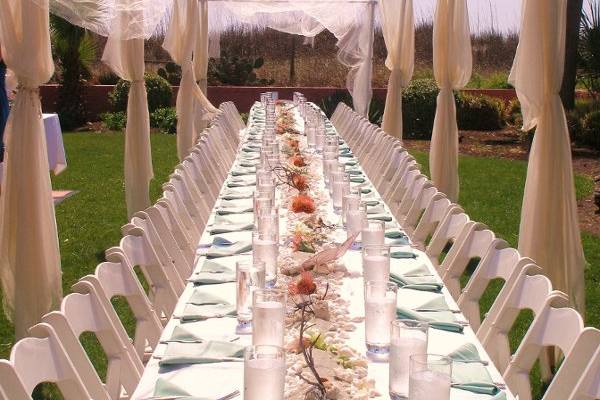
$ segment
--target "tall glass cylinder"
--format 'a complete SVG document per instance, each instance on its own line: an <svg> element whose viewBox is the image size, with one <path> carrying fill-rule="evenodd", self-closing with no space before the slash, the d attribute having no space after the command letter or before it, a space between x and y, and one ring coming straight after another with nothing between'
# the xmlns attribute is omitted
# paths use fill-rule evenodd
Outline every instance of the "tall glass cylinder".
<svg viewBox="0 0 600 400"><path fill-rule="evenodd" d="M367 225L363 227L361 235L361 241L363 246L376 245L380 245L384 244L385 238L385 222L377 220L368 220Z"/></svg>
<svg viewBox="0 0 600 400"><path fill-rule="evenodd" d="M366 206L362 204L356 209L349 209L347 212L346 227L347 237L350 237L357 233L361 234L363 227L367 225Z"/></svg>
<svg viewBox="0 0 600 400"><path fill-rule="evenodd" d="M243 398L246 400L283 400L284 396L286 369L286 363L285 350L279 346L255 345L246 347L244 361L244 389Z"/></svg>
<svg viewBox="0 0 600 400"><path fill-rule="evenodd" d="M400 319L392 322L391 339L391 344L389 360L389 387L390 397L394 400L408 399L409 371L410 356L427 353L428 335L428 328L429 326L427 322L412 320L404 320Z"/></svg>
<svg viewBox="0 0 600 400"><path fill-rule="evenodd" d="M343 173L335 178L332 184L332 200L334 212L339 215L342 213L343 203L343 197L344 193L348 192L350 187L350 183L349 176Z"/></svg>
<svg viewBox="0 0 600 400"><path fill-rule="evenodd" d="M271 233L275 233L276 238L278 243L280 238L279 225L279 211L278 207L264 207L258 209L255 218L257 231L267 234Z"/></svg>
<svg viewBox="0 0 600 400"><path fill-rule="evenodd" d="M255 345L270 345L283 346L284 342L284 324L287 300L287 295L286 291L278 289L265 289L261 290L255 290L253 294L253 313L252 318L253 332L252 343Z"/></svg>
<svg viewBox="0 0 600 400"><path fill-rule="evenodd" d="M265 264L261 261L238 261L236 264L236 307L238 323L238 333L250 333L251 331L253 292L258 289L264 289L265 285Z"/></svg>
<svg viewBox="0 0 600 400"><path fill-rule="evenodd" d="M266 286L269 287L273 287L277 279L277 263L279 252L279 245L277 235L274 231L265 231L261 232L257 230L253 232L253 250L252 252L254 261L263 261L265 264Z"/></svg>
<svg viewBox="0 0 600 400"><path fill-rule="evenodd" d="M316 152L319 154L321 154L323 150L324 140L324 135L322 134L316 134L315 137L315 142Z"/></svg>
<svg viewBox="0 0 600 400"><path fill-rule="evenodd" d="M342 219L343 227L346 228L347 224L347 215L349 210L358 210L361 203L360 191L352 193L352 188L350 187L348 192L343 196L342 205Z"/></svg>
<svg viewBox="0 0 600 400"><path fill-rule="evenodd" d="M388 282L390 275L390 245L368 245L362 247L363 277L365 281L373 281Z"/></svg>
<svg viewBox="0 0 600 400"><path fill-rule="evenodd" d="M440 400L449 400L450 396L452 369L452 361L449 357L445 356L430 354L416 354L410 357L409 376L409 385L408 398L411 400L429 400L433 399Z"/></svg>
<svg viewBox="0 0 600 400"><path fill-rule="evenodd" d="M386 355L389 353L391 332L391 322L396 319L397 285L391 282L371 281L365 282L365 338L367 351L374 355Z"/></svg>

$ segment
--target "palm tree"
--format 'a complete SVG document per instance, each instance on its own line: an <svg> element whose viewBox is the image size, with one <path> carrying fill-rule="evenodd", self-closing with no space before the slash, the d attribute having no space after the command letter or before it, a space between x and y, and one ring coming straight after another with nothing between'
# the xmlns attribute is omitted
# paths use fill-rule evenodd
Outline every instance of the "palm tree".
<svg viewBox="0 0 600 400"><path fill-rule="evenodd" d="M54 57L60 70L59 77L59 92L57 106L61 122L64 128L68 130L81 126L86 122L86 108L83 94L85 81L89 77L91 64L96 59L97 47L90 34L84 29L74 25L59 17L51 15L51 35Z"/></svg>
<svg viewBox="0 0 600 400"><path fill-rule="evenodd" d="M575 92L577 77L577 53L582 14L583 0L568 0L567 5L565 55L564 73L561 91L561 97L564 107L569 110L574 108L575 104Z"/></svg>

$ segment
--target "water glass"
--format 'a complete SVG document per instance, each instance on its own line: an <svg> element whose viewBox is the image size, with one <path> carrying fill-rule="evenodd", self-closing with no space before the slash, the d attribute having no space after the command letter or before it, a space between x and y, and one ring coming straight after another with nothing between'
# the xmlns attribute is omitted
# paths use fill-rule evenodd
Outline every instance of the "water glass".
<svg viewBox="0 0 600 400"><path fill-rule="evenodd" d="M343 173L336 176L331 186L332 188L332 201L334 212L339 215L342 213L343 205L343 197L344 193L348 192L350 187L350 179L348 175Z"/></svg>
<svg viewBox="0 0 600 400"><path fill-rule="evenodd" d="M267 208L270 209L273 205L273 199L267 194L256 191L253 194L253 210L255 222L256 224L259 209Z"/></svg>
<svg viewBox="0 0 600 400"><path fill-rule="evenodd" d="M280 238L279 231L279 207L264 207L258 209L255 218L256 226L256 230L263 233L267 233L271 232L275 233L278 244Z"/></svg>
<svg viewBox="0 0 600 400"><path fill-rule="evenodd" d="M355 234L361 232L363 228L368 224L366 213L366 207L363 203L356 209L349 209L347 212L346 223L346 227L347 237L350 237Z"/></svg>
<svg viewBox="0 0 600 400"><path fill-rule="evenodd" d="M261 183L257 184L257 193L258 191L260 197L267 197L271 199L272 199L273 204L275 204L275 185L271 182L272 183L263 184Z"/></svg>
<svg viewBox="0 0 600 400"><path fill-rule="evenodd" d="M324 136L326 135L320 134L316 134L315 137L315 142L316 152L319 154L321 154L323 150L324 140Z"/></svg>
<svg viewBox="0 0 600 400"><path fill-rule="evenodd" d="M237 333L251 333L252 308L252 294L254 290L265 288L265 264L261 261L251 262L253 261L238 261L236 264L236 307L238 324Z"/></svg>
<svg viewBox="0 0 600 400"><path fill-rule="evenodd" d="M285 351L281 346L255 345L249 346L245 349L244 365L244 389L243 398L246 400L284 400L284 395L286 368L286 364Z"/></svg>
<svg viewBox="0 0 600 400"><path fill-rule="evenodd" d="M350 187L347 192L342 198L342 223L344 228L347 227L347 215L349 210L358 210L361 202L360 192L356 193L352 193L352 187Z"/></svg>
<svg viewBox="0 0 600 400"><path fill-rule="evenodd" d="M391 282L373 281L366 281L365 288L365 338L367 350L370 354L380 356L389 354L391 331L391 322L396 319L397 285Z"/></svg>
<svg viewBox="0 0 600 400"><path fill-rule="evenodd" d="M390 275L390 245L368 245L362 247L363 277L365 281L373 281L388 282Z"/></svg>
<svg viewBox="0 0 600 400"><path fill-rule="evenodd" d="M410 357L409 372L409 383L408 398L411 400L449 400L450 396L452 369L452 361L449 357L445 356L430 354L415 354Z"/></svg>
<svg viewBox="0 0 600 400"><path fill-rule="evenodd" d="M367 224L363 228L361 234L361 240L363 246L376 245L380 245L384 244L385 238L385 222L377 220L367 220Z"/></svg>
<svg viewBox="0 0 600 400"><path fill-rule="evenodd" d="M253 233L253 250L252 252L254 261L263 261L265 264L266 287L273 287L277 279L277 262L279 254L279 245L277 235L277 233L272 231L263 231L255 230Z"/></svg>
<svg viewBox="0 0 600 400"><path fill-rule="evenodd" d="M287 292L279 289L258 289L253 292L252 323L253 336L251 341L255 345L268 345L283 346L284 342L284 322L286 310L287 296Z"/></svg>
<svg viewBox="0 0 600 400"><path fill-rule="evenodd" d="M427 354L428 334L428 328L429 326L427 322L412 320L404 320L400 319L392 322L391 329L391 343L389 361L389 388L390 396L393 400L408 399L409 373L409 365L410 357L414 355L423 354Z"/></svg>

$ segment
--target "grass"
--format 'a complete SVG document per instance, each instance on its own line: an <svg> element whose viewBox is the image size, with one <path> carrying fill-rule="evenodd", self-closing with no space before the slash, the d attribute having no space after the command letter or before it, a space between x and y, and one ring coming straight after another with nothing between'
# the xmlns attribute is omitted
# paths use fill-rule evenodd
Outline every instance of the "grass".
<svg viewBox="0 0 600 400"><path fill-rule="evenodd" d="M123 180L123 135L119 133L96 134L84 133L65 133L64 138L69 166L66 171L53 179L53 188L77 190L77 194L57 206L56 213L60 242L64 293L69 293L71 285L84 275L92 273L97 264L104 260L104 250L118 243L121 236L120 228L126 221ZM499 236L516 246L521 203L526 171L526 162L501 159L460 156L461 195L460 203L472 218L486 224ZM586 321L588 325L600 327L600 237L583 232L583 245L587 260L590 265L586 272L587 302L587 311ZM175 136L155 134L151 137L155 177L151 185L151 200L157 199L161 192L161 183L165 181L177 162ZM8 357L14 339L12 326L0 312L0 357ZM100 374L104 374L106 361L93 335L85 335L82 340ZM589 196L593 189L590 178L578 176L576 180L578 198ZM531 317L526 315L520 318L512 337L513 347L522 336ZM424 172L428 173L427 153L413 152ZM54 399L59 398L54 390L45 388L35 397L41 399ZM131 329L133 324L122 303L117 303L119 314L125 315L127 328ZM493 299L493 290L482 301L482 309L486 309ZM541 384L534 387L538 394L541 390Z"/></svg>

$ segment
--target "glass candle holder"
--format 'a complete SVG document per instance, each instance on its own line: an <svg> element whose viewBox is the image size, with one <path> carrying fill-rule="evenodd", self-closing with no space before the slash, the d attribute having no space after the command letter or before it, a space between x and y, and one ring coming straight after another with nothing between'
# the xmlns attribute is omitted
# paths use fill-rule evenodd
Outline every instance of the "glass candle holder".
<svg viewBox="0 0 600 400"><path fill-rule="evenodd" d="M361 234L361 241L363 246L376 245L380 245L384 244L385 238L385 222L377 220L367 220L367 224L363 228Z"/></svg>
<svg viewBox="0 0 600 400"><path fill-rule="evenodd" d="M412 320L405 320L399 319L393 321L391 327L391 343L389 359L389 387L390 397L394 400L408 399L409 373L409 367L410 357L414 355L427 353L428 335L428 330L429 326L427 322Z"/></svg>
<svg viewBox="0 0 600 400"><path fill-rule="evenodd" d="M285 350L279 346L256 345L245 348L244 367L244 389L243 398L246 400L283 400L284 396L286 369L286 365Z"/></svg>
<svg viewBox="0 0 600 400"><path fill-rule="evenodd" d="M450 396L452 369L452 360L446 356L430 354L415 354L410 357L409 366L409 385L408 396L410 400L429 400L433 399L440 400L449 400Z"/></svg>
<svg viewBox="0 0 600 400"><path fill-rule="evenodd" d="M349 210L358 210L361 203L361 199L360 192L356 193L356 192L352 193L352 187L350 187L347 192L342 198L342 223L344 228L348 227L347 226L347 215Z"/></svg>
<svg viewBox="0 0 600 400"><path fill-rule="evenodd" d="M397 285L391 282L373 281L367 281L365 285L365 339L367 350L370 354L378 356L386 355L389 353L391 332L391 322L396 319Z"/></svg>
<svg viewBox="0 0 600 400"><path fill-rule="evenodd" d="M350 182L348 174L343 173L335 178L331 186L332 188L332 203L335 214L341 215L343 207L343 199L344 193L348 192L350 187Z"/></svg>
<svg viewBox="0 0 600 400"><path fill-rule="evenodd" d="M368 223L366 215L366 206L362 204L356 209L349 209L347 212L346 227L347 237L353 236L354 234L362 232L363 227L365 227ZM357 236L357 241L359 239Z"/></svg>
<svg viewBox="0 0 600 400"><path fill-rule="evenodd" d="M279 289L261 289L253 291L252 322L252 327L253 333L252 342L255 346L263 344L268 345L283 346L284 342L284 322L286 310L287 298L287 292Z"/></svg>
<svg viewBox="0 0 600 400"><path fill-rule="evenodd" d="M257 231L265 234L274 233L276 237L277 242L279 243L280 236L279 233L279 211L278 207L263 207L258 209L255 218L255 225Z"/></svg>
<svg viewBox="0 0 600 400"><path fill-rule="evenodd" d="M319 154L321 154L323 150L324 140L324 135L320 134L316 134L315 137L315 144L316 152Z"/></svg>
<svg viewBox="0 0 600 400"><path fill-rule="evenodd" d="M237 333L251 333L252 307L253 298L252 295L255 289L264 289L265 285L265 263L261 261L238 261L236 264L236 307L238 324Z"/></svg>
<svg viewBox="0 0 600 400"><path fill-rule="evenodd" d="M253 250L252 252L254 261L263 261L265 264L265 279L266 287L273 287L277 279L277 262L279 254L279 245L277 235L274 231L262 231L255 230L253 233Z"/></svg>
<svg viewBox="0 0 600 400"><path fill-rule="evenodd" d="M373 281L388 282L390 275L390 245L368 245L362 247L363 281Z"/></svg>

